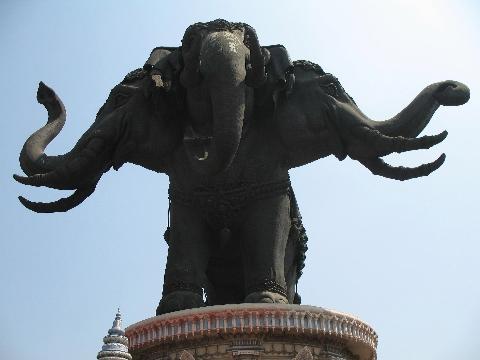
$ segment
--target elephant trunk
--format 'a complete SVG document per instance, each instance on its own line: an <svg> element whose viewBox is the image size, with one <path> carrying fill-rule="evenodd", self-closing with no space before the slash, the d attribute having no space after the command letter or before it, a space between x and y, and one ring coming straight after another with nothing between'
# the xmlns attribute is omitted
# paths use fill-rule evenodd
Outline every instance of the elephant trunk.
<svg viewBox="0 0 480 360"><path fill-rule="evenodd" d="M445 81L430 85L420 92L414 100L410 104L394 117L388 120L380 122L369 120L367 124L384 135L393 136L401 136L411 138L418 136L428 124L434 113L438 109L440 105L451 106L463 105L469 100L470 94L468 87L460 82L452 81Z"/></svg>
<svg viewBox="0 0 480 360"><path fill-rule="evenodd" d="M470 93L468 87L460 82L452 81L444 81L428 86L403 110L393 118L385 121L373 121L366 117L356 106L352 106L352 112L348 115L353 115L346 123L350 126L349 137L350 142L344 141L347 145L347 153L351 158L359 161L374 174L401 181L428 175L439 168L445 160L445 153L436 160L413 168L399 166L395 167L384 162L381 158L394 152L399 153L412 150L427 149L443 141L447 135L446 131L436 135L417 137L427 125L440 105L451 106L461 105L469 101Z"/></svg>
<svg viewBox="0 0 480 360"><path fill-rule="evenodd" d="M200 156L196 155L192 157L194 167L201 173L212 175L221 172L230 166L236 154L240 142L245 114L246 88L245 84L246 72L245 63L248 50L238 35L225 31L211 32L203 39L200 53L199 70L202 80L202 86L190 89L189 94L193 98L201 97L209 104L200 111L191 110L190 116L194 125L201 126L208 123L211 130L212 137ZM192 147L186 142L186 149L192 154Z"/></svg>
<svg viewBox="0 0 480 360"><path fill-rule="evenodd" d="M230 166L236 154L241 139L244 116L245 108L245 90L241 87L233 87L229 89L212 89L211 93L213 120L213 138L211 146L212 157L208 171L214 173L224 170Z"/></svg>
<svg viewBox="0 0 480 360"><path fill-rule="evenodd" d="M66 118L66 111L62 102L52 89L40 82L37 94L37 99L40 104L44 105L48 113L48 123L38 130L29 137L22 148L19 159L21 167L27 176L13 175L15 180L25 185L36 186L44 186L62 190L75 189L74 194L50 203L32 202L20 196L19 200L24 206L33 211L43 213L68 211L82 202L92 194L104 168L99 168L95 163L105 146L105 139L99 130L93 137L88 130L71 151L63 155L53 156L47 156L44 151L47 145L62 131Z"/></svg>
<svg viewBox="0 0 480 360"><path fill-rule="evenodd" d="M48 113L48 119L47 124L31 135L26 141L21 151L19 159L21 168L27 175L42 174L49 172L64 162L67 155L51 156L47 156L44 151L47 145L57 136L64 126L66 118L66 113L65 108L62 102L58 97L53 90L48 87L41 81L37 91L37 100L40 104L44 105Z"/></svg>

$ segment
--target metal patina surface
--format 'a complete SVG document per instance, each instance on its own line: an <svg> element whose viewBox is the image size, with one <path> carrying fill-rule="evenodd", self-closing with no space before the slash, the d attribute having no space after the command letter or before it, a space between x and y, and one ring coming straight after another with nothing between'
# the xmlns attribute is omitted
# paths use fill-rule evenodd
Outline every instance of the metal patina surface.
<svg viewBox="0 0 480 360"><path fill-rule="evenodd" d="M164 236L169 248L161 298L154 318L128 328L131 344L137 359L161 359L153 353L146 357L141 352L148 348L164 354L172 349L177 358L214 358L217 352L245 356L323 358L333 357L371 359L375 357L376 335L370 327L350 316L317 308L293 306L302 302L296 288L304 266L307 238L289 176L289 170L331 155L343 160L348 156L376 175L401 181L429 175L445 162L444 154L434 161L414 167L390 166L382 158L390 154L430 148L446 139L447 131L431 136L419 136L439 107L464 105L470 98L469 88L460 82L449 80L427 85L407 106L391 119L375 122L363 113L335 76L310 61L292 61L283 45L262 46L254 29L247 24L216 20L189 26L177 47L154 47L144 66L130 72L113 88L92 124L69 153L56 156L45 155L45 148L60 132L66 120L65 107L57 94L43 83L38 86L37 99L48 110L48 123L28 138L20 152L20 165L26 176L13 175L21 184L75 191L72 195L50 203L32 202L20 196L21 203L30 210L41 213L62 212L72 209L92 195L103 174L113 168L117 170L125 163L132 163L168 176L170 183L169 226ZM105 351L124 351L123 344L106 342ZM243 303L247 305L202 308L206 306ZM188 341L201 342L201 347L189 347ZM182 346L195 352L176 353ZM209 348L212 340L217 348Z"/></svg>

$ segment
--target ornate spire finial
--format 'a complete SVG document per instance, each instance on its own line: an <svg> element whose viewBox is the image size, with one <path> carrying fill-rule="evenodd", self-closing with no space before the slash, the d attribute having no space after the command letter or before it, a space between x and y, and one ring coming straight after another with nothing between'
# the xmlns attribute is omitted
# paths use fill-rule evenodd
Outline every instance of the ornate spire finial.
<svg viewBox="0 0 480 360"><path fill-rule="evenodd" d="M108 332L109 335L125 335L125 333L123 329L122 328L122 321L121 316L120 309L118 308L115 319L113 323L112 327Z"/></svg>
<svg viewBox="0 0 480 360"><path fill-rule="evenodd" d="M108 335L104 337L103 341L104 343L101 350L97 355L97 359L114 360L131 360L132 356L128 352L128 339L125 335L125 332L122 328L122 321L121 316L120 309L118 308L112 327L108 331Z"/></svg>

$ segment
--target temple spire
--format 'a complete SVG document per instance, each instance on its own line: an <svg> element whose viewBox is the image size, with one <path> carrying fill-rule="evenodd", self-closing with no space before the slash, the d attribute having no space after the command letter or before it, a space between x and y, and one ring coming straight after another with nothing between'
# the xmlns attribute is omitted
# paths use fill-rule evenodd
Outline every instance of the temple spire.
<svg viewBox="0 0 480 360"><path fill-rule="evenodd" d="M122 321L121 316L120 309L118 309L112 327L108 331L108 335L103 338L104 346L103 344L101 351L97 354L97 359L112 360L125 360L123 359L131 360L132 358L128 351L128 339L125 335L125 332L122 328Z"/></svg>

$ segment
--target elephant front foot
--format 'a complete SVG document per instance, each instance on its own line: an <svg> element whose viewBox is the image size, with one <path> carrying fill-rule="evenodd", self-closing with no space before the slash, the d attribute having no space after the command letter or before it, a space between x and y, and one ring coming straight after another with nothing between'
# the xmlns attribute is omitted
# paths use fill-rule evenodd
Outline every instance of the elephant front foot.
<svg viewBox="0 0 480 360"><path fill-rule="evenodd" d="M195 292L180 290L179 291L175 291L163 296L156 310L156 315L159 315L176 311L187 309L197 308L205 306L202 296Z"/></svg>
<svg viewBox="0 0 480 360"><path fill-rule="evenodd" d="M247 292L248 294L245 298L244 303L273 303L288 304L287 289L283 286L278 283L274 280L270 279L266 279L258 283L253 286L247 287Z"/></svg>
<svg viewBox="0 0 480 360"><path fill-rule="evenodd" d="M288 300L286 296L274 292L268 291L260 291L251 293L245 298L244 302L247 303L273 303L288 304Z"/></svg>

